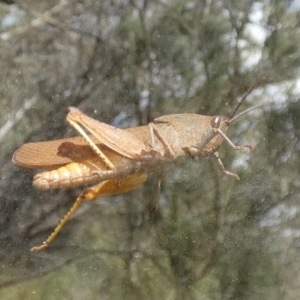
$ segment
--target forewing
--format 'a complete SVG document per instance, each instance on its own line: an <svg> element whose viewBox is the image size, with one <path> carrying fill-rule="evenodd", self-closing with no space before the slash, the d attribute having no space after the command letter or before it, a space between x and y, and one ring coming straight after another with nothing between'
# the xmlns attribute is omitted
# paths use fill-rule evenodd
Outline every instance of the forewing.
<svg viewBox="0 0 300 300"><path fill-rule="evenodd" d="M31 143L24 144L19 148L15 152L12 159L14 163L22 167L38 169L54 169L72 162L78 162L89 159L98 158L97 154L92 149L83 137L79 136L78 137L66 138L57 140ZM138 140L146 137L146 143L150 137L149 136L149 131L148 126L138 127L125 129L131 134L134 134ZM89 136L100 149L104 151L109 155L109 149L101 143L93 136L89 134Z"/></svg>
<svg viewBox="0 0 300 300"><path fill-rule="evenodd" d="M67 118L81 125L93 135L100 142L107 146L109 148L126 157L131 158L139 158L147 149L146 144L131 133L125 130L117 128L91 118L81 112L77 109L72 107L69 111Z"/></svg>
<svg viewBox="0 0 300 300"><path fill-rule="evenodd" d="M58 167L72 162L77 161L88 159L97 156L82 137L75 137L73 138L68 138L50 141L30 143L24 144L18 149L15 152L12 159L14 163L20 166L29 168L44 169L53 169Z"/></svg>

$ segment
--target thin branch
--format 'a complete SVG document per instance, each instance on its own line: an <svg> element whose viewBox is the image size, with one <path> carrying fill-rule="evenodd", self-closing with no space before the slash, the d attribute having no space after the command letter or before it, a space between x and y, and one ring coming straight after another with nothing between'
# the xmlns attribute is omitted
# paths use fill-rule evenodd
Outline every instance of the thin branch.
<svg viewBox="0 0 300 300"><path fill-rule="evenodd" d="M48 11L43 14L37 12L25 4L21 1L17 0L18 1L14 1L20 8L37 19L36 22L32 22L36 25L42 22L61 29L63 30L72 31L84 36L98 39L102 40L102 38L98 35L89 31L86 31L79 28L75 28L59 21L51 17L50 11L52 14L54 10L55 11L57 10L52 9Z"/></svg>
<svg viewBox="0 0 300 300"><path fill-rule="evenodd" d="M86 251L83 249L81 253L58 264L54 266L45 268L39 271L33 272L29 274L26 273L16 277L10 279L1 283L0 284L0 289L6 288L14 285L30 281L58 270L70 264L74 261L78 261L80 259L86 259L87 257L101 254L111 256L123 257L138 255L145 258L151 259L160 270L164 268L158 264L155 258L152 254L142 251L138 250L133 250L129 251L101 249L89 251L91 250ZM161 258L161 255L158 256Z"/></svg>

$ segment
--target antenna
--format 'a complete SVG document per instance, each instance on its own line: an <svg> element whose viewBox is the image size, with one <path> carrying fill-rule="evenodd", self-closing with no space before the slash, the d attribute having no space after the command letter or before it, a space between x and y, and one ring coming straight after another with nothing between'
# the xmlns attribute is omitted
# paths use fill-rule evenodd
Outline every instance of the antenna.
<svg viewBox="0 0 300 300"><path fill-rule="evenodd" d="M230 122L238 117L259 106L261 106L261 104L257 106L255 106L241 113L236 117L234 118L235 115L238 110L244 101L247 97L254 89L255 88L262 82L266 80L266 77L262 77L256 81L246 92L239 102L236 107L233 111L229 117L229 122Z"/></svg>

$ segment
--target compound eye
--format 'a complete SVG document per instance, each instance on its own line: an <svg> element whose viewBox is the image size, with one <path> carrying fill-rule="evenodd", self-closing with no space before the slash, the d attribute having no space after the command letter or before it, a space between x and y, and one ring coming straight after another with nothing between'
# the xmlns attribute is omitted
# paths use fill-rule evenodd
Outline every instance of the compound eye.
<svg viewBox="0 0 300 300"><path fill-rule="evenodd" d="M211 127L214 128L219 128L221 123L221 117L217 116L214 116L211 121Z"/></svg>

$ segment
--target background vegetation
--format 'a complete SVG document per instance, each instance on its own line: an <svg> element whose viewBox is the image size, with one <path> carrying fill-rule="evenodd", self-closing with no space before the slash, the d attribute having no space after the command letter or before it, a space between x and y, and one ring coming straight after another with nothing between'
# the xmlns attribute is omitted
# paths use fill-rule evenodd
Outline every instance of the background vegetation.
<svg viewBox="0 0 300 300"><path fill-rule="evenodd" d="M15 1L0 2L0 138L1 142L0 161L1 166L0 213L0 299L7 299L248 299L300 299L300 261L299 175L300 122L299 86L300 40L300 11L289 1L259 1L245 0L199 1L171 0L159 1L93 0L77 1L67 0ZM153 219L149 218L149 207L155 193L155 179L150 178L143 186L127 194L101 198L92 203L84 203L48 250L40 253L30 253L28 249L45 239L83 188L42 192L32 188L33 171L14 166L11 160L14 150L23 143L60 138L76 134L64 121L68 106L76 106L90 116L122 128L144 124L161 115L186 112L207 115L229 115L243 93L262 75L268 79L250 95L243 109L262 102L267 105L248 114L233 124L227 135L237 144L249 143L255 146L254 151L235 152L225 143L221 146L220 155L226 168L241 176L240 182L222 175L215 161L205 160L198 162L188 161L179 166L163 182L159 209Z"/></svg>

